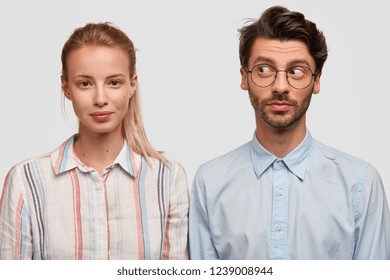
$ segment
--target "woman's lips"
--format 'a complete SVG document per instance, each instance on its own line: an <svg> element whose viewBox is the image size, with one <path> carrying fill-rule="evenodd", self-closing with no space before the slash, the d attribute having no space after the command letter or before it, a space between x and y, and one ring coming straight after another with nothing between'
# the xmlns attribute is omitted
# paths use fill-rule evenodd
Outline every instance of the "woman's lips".
<svg viewBox="0 0 390 280"><path fill-rule="evenodd" d="M96 121L100 122L104 122L106 121L111 117L112 113L113 112L93 112L95 113L90 114Z"/></svg>

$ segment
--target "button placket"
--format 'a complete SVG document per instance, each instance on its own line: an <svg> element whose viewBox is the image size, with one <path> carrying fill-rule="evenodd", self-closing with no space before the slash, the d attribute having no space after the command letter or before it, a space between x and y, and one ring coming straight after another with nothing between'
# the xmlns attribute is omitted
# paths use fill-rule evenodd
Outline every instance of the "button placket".
<svg viewBox="0 0 390 280"><path fill-rule="evenodd" d="M272 224L271 247L271 257L275 259L283 259L287 258L288 253L287 248L287 236L288 214L288 170L283 160L281 159L276 159L273 164L274 179L273 184L273 191L272 214Z"/></svg>
<svg viewBox="0 0 390 280"><path fill-rule="evenodd" d="M89 210L93 212L93 227L94 245L97 249L96 258L98 259L108 255L108 246L107 239L108 241L107 230L108 226L107 213L106 200L105 187L105 183L103 179L99 173L95 169L91 173L91 178L93 189L91 192L91 197L90 197L92 201L91 210Z"/></svg>

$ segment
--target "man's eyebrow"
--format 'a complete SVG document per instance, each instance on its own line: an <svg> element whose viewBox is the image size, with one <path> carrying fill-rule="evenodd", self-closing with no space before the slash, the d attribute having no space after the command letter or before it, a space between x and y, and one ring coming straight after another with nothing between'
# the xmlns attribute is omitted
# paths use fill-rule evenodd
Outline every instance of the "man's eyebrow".
<svg viewBox="0 0 390 280"><path fill-rule="evenodd" d="M293 60L288 62L287 65L289 67L293 65L303 64L308 67L310 68L310 66L309 62L305 59L295 59Z"/></svg>
<svg viewBox="0 0 390 280"><path fill-rule="evenodd" d="M259 56L255 59L254 64L255 65L259 62L268 62L272 64L275 64L275 60L268 57L263 56Z"/></svg>
<svg viewBox="0 0 390 280"><path fill-rule="evenodd" d="M287 62L286 68L288 68L295 65L304 65L310 68L310 64L309 63L306 59L302 59L298 58L299 59L294 59L292 60ZM268 57L263 56L259 56L254 60L253 64L254 62L253 66L260 63L269 63L275 65L276 63L277 62L273 59Z"/></svg>

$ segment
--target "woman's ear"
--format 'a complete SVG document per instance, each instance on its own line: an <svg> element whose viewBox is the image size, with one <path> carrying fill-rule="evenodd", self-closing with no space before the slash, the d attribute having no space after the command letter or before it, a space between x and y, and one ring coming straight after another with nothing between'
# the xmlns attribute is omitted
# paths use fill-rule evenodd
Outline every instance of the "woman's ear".
<svg viewBox="0 0 390 280"><path fill-rule="evenodd" d="M131 76L130 85L130 93L129 98L131 98L134 94L136 91L138 83L138 80L137 73L134 73L132 77Z"/></svg>
<svg viewBox="0 0 390 280"><path fill-rule="evenodd" d="M61 87L62 91L67 99L72 100L71 97L70 93L69 92L69 85L67 81L63 75L61 77Z"/></svg>

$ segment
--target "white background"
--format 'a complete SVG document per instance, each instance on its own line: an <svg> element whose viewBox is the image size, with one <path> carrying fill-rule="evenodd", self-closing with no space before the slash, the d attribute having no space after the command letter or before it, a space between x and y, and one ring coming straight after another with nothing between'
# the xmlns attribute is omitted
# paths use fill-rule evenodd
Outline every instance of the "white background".
<svg viewBox="0 0 390 280"><path fill-rule="evenodd" d="M149 139L156 149L167 151L170 158L178 160L187 170L189 186L199 165L204 162L229 151L251 139L255 126L253 112L246 92L240 89L238 49L238 30L248 18L257 18L269 5L280 4L302 12L324 32L329 46L329 57L323 70L320 94L313 97L308 114L308 126L313 136L324 143L359 157L369 162L379 170L390 201L390 174L386 161L390 155L390 134L388 130L389 94L388 83L389 79L390 53L388 13L386 1L312 1L308 0L278 1L242 0L238 1L184 0L84 1L0 0L0 89L1 111L0 179L3 183L7 171L19 161L52 151L77 130L70 103L66 102L67 122L62 114L60 80L61 67L60 55L63 44L75 28L90 22L110 21L125 31L134 42L138 50L137 61L145 126Z"/></svg>

